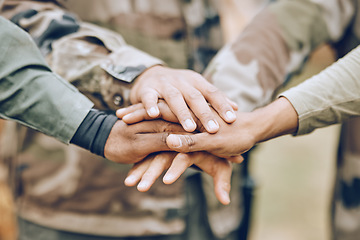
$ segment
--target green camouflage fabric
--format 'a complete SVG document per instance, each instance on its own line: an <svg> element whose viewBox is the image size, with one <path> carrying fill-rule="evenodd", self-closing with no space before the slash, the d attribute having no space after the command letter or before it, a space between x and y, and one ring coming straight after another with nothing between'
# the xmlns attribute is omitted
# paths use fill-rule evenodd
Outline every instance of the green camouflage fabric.
<svg viewBox="0 0 360 240"><path fill-rule="evenodd" d="M192 213L186 193L187 189L186 179L200 173L191 169L174 184L166 186L159 179L148 193L140 193L134 188L125 187L123 183L130 166L116 164L103 159L75 146L67 146L38 132L26 129L14 123L8 122L4 132L0 150L3 159L10 167L11 180L15 190L18 214L21 218L45 227L72 232L102 236L133 237L182 234L190 225L194 229L201 229L208 225L209 236L214 234L214 239L222 239L239 228L242 220L242 200L240 176L240 166L235 166L234 171L231 197L232 203L228 206L223 206L217 201L213 192L212 178L201 174L199 187L196 191L204 194L205 202L197 203L206 208L207 214L200 222L193 224L187 220ZM149 0L147 5L142 1L125 1L117 2L123 11L111 20L116 28L112 30L82 21L71 11L71 1L24 1L8 0L3 3L1 14L29 32L46 58L52 70L70 82L95 103L95 108L110 111L129 105L129 92L132 86L132 81L138 73L134 69L142 69L158 64L167 64L172 67L183 68L192 68L201 72L222 45L217 1L205 1ZM194 236L185 239L200 239Z"/></svg>
<svg viewBox="0 0 360 240"><path fill-rule="evenodd" d="M255 17L251 24L245 29L238 39L223 48L210 64L206 72L207 77L217 86L240 105L240 110L250 111L269 102L282 84L287 83L292 77L301 71L310 54L322 44L329 43L334 49L338 58L342 57L357 46L360 42L360 1L354 0L280 0L274 1ZM338 153L337 171L331 210L332 219L333 239L352 240L359 239L360 231L360 168L359 164L360 156L360 118L355 118L343 124Z"/></svg>

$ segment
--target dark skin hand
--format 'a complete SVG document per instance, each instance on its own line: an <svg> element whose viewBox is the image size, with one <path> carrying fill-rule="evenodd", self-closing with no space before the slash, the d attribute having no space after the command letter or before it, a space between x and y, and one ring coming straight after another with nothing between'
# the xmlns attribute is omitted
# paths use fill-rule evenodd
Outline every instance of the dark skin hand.
<svg viewBox="0 0 360 240"><path fill-rule="evenodd" d="M115 123L112 129L105 145L104 153L106 158L115 162L127 164L134 163L142 160L147 156L155 152L168 151L170 150L165 141L170 132L184 132L183 128L179 125L161 120L146 121L135 124L129 125L120 120Z"/></svg>

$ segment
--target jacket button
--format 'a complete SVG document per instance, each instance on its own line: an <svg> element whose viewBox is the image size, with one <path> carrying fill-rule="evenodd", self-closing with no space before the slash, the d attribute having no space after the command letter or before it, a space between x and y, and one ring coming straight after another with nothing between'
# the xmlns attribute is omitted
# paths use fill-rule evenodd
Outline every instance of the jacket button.
<svg viewBox="0 0 360 240"><path fill-rule="evenodd" d="M122 96L117 94L113 96L113 102L116 106L120 106L119 107L123 105L124 102Z"/></svg>

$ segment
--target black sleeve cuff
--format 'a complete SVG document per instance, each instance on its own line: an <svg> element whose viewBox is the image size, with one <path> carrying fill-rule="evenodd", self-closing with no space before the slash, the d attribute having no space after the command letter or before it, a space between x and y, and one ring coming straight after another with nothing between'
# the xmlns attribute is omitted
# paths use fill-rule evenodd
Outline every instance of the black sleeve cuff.
<svg viewBox="0 0 360 240"><path fill-rule="evenodd" d="M118 119L115 115L106 113L95 109L91 109L77 130L75 134L71 140L70 143L74 144L91 151L91 152L104 157L104 148L108 137L113 126Z"/></svg>

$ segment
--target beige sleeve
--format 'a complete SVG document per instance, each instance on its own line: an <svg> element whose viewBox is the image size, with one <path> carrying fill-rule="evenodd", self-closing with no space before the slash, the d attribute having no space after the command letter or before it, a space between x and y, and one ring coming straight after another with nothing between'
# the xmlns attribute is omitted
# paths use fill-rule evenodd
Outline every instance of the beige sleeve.
<svg viewBox="0 0 360 240"><path fill-rule="evenodd" d="M280 94L289 100L297 112L299 119L299 126L297 135L309 133L315 129L342 122L349 118L353 117L360 116L360 45L344 57L320 73L307 80L301 84Z"/></svg>

